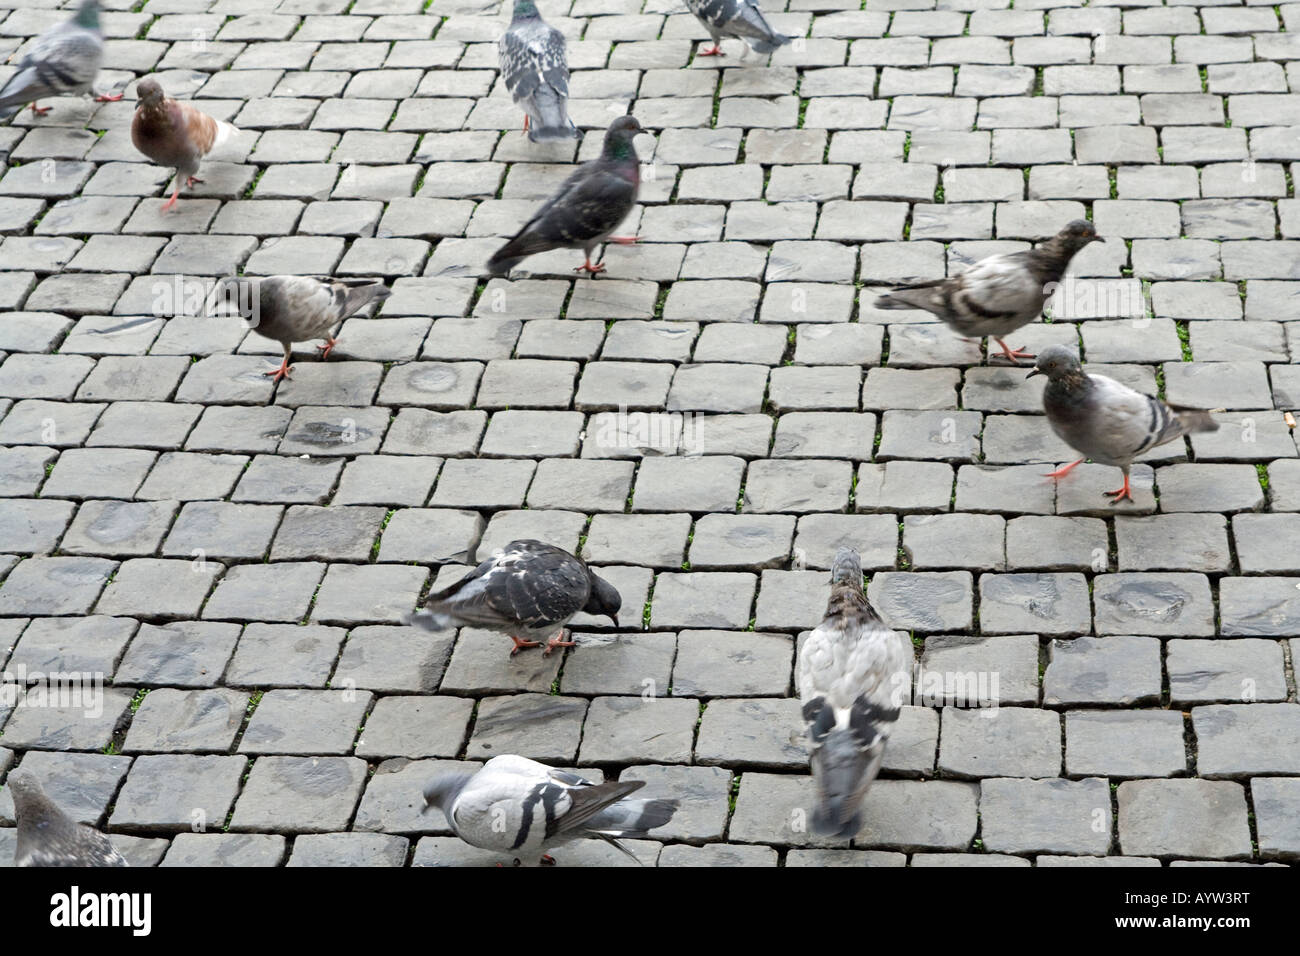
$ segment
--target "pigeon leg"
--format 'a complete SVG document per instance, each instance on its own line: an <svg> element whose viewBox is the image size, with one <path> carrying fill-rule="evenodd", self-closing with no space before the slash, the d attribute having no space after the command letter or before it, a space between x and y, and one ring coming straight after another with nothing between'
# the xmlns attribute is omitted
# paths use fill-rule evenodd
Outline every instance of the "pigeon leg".
<svg viewBox="0 0 1300 956"><path fill-rule="evenodd" d="M510 634L510 636L515 646L510 652L510 656L515 656L521 649L525 648L541 646L540 642L532 641L524 641Z"/></svg>
<svg viewBox="0 0 1300 956"><path fill-rule="evenodd" d="M124 93L119 92L115 94L100 94L95 97L95 102L117 102L123 100Z"/></svg>
<svg viewBox="0 0 1300 956"><path fill-rule="evenodd" d="M1112 506L1117 505L1122 501L1127 500L1131 502L1134 501L1131 492L1129 472L1125 471L1123 485L1119 490L1104 492L1103 494L1113 499L1111 502Z"/></svg>
<svg viewBox="0 0 1300 956"><path fill-rule="evenodd" d="M164 212L171 210L176 205L180 187L179 177L172 195L162 208Z"/></svg>
<svg viewBox="0 0 1300 956"><path fill-rule="evenodd" d="M204 180L193 176L187 176L186 183L187 188L192 188L196 184L201 184L205 182Z"/></svg>
<svg viewBox="0 0 1300 956"><path fill-rule="evenodd" d="M1064 477L1086 459L1080 459L1072 462L1044 475L1044 477L1053 478L1057 478Z"/></svg>
<svg viewBox="0 0 1300 956"><path fill-rule="evenodd" d="M1021 358L1026 358L1031 359L1036 357L1035 354L1024 351L1023 347L1018 347L1012 348L1007 346L1003 340L999 338L995 338L1002 351L1002 356L1006 358L1010 363L1018 365Z"/></svg>
<svg viewBox="0 0 1300 956"><path fill-rule="evenodd" d="M530 129L530 115L526 113L524 122L523 129L526 132Z"/></svg>
<svg viewBox="0 0 1300 956"><path fill-rule="evenodd" d="M35 115L43 116L47 114L51 111L52 107L39 107L34 100L29 107Z"/></svg>
<svg viewBox="0 0 1300 956"><path fill-rule="evenodd" d="M606 267L600 263L592 264L589 255L585 257L585 261L583 265L575 268L574 272L586 272L592 275L606 271Z"/></svg>
<svg viewBox="0 0 1300 956"><path fill-rule="evenodd" d="M726 55L718 43L714 43L712 47L701 48L701 49L697 51L697 56L724 56Z"/></svg>
<svg viewBox="0 0 1300 956"><path fill-rule="evenodd" d="M284 355L281 365L275 369L262 373L272 377L272 384L283 378L288 378L292 368L289 363L291 352L291 345L283 345Z"/></svg>
<svg viewBox="0 0 1300 956"><path fill-rule="evenodd" d="M556 866L556 861L550 854L544 854L539 861L540 865L551 866Z"/></svg>
<svg viewBox="0 0 1300 956"><path fill-rule="evenodd" d="M328 337L325 345L318 345L314 347L321 352L320 357L322 361L326 360L328 356L337 343L338 339L333 337Z"/></svg>
<svg viewBox="0 0 1300 956"><path fill-rule="evenodd" d="M543 653L543 656L549 656L552 651L557 647L570 647L575 646L574 640L562 640L563 637L569 636L563 628L549 640Z"/></svg>
<svg viewBox="0 0 1300 956"><path fill-rule="evenodd" d="M622 245L627 245L639 243L642 241L642 237L638 236L611 236L608 237L610 242Z"/></svg>

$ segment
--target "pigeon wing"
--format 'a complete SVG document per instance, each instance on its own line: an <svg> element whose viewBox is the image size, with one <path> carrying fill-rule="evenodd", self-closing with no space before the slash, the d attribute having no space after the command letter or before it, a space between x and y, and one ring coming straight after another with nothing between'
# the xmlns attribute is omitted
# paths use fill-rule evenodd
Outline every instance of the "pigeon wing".
<svg viewBox="0 0 1300 956"><path fill-rule="evenodd" d="M623 220L634 205L638 186L599 159L579 167L561 186L555 195L545 203L521 229L505 250L497 255L524 256L558 247L579 246L594 242L609 234Z"/></svg>
<svg viewBox="0 0 1300 956"><path fill-rule="evenodd" d="M538 630L561 626L581 610L590 595L590 580L583 564L571 555L557 548L541 546L544 550L521 550L502 554L502 567L507 570L501 586L487 589L487 601L501 614L525 624L529 629Z"/></svg>
<svg viewBox="0 0 1300 956"><path fill-rule="evenodd" d="M90 88L100 68L104 51L102 37L70 22L59 25L37 38L19 63L18 70L0 91L0 107L19 106L46 97L83 92Z"/></svg>

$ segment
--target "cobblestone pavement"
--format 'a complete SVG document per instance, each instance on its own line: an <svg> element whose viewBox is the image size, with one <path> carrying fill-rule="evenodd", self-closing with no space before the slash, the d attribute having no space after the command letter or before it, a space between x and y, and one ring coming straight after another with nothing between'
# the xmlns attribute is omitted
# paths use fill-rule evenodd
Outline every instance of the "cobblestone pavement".
<svg viewBox="0 0 1300 956"><path fill-rule="evenodd" d="M485 0L109 0L101 90L127 89L120 104L66 97L1 127L0 400L0 662L10 671L106 674L100 708L0 704L0 770L28 766L76 816L106 828L133 864L428 864L487 860L419 811L421 785L438 770L512 751L605 777L639 778L684 802L673 822L633 850L659 865L1032 865L1287 861L1300 857L1300 713L1292 664L1300 631L1300 458L1285 414L1300 405L1300 211L1290 167L1300 149L1300 5L971 0L764 0L775 28L804 38L769 57L693 58L704 31L678 0L539 0L545 16L569 36L574 118L590 132L581 145L530 145L494 71L503 13ZM1106 504L1117 470L1088 464L1057 484L1040 476L1072 455L1045 427L1039 380L996 364L923 313L874 311L874 290L1017 248L1087 214L1107 241L1082 252L1048 322L1028 326L1011 345L1078 344L1091 366L1176 403L1219 409L1220 431L1158 448L1134 468L1135 504ZM912 631L924 693L905 709L852 850L819 845L802 824L811 788L791 674L798 635L819 621L838 545L861 549L873 600L893 626ZM425 633L400 624L426 591L515 537L539 537L580 552L623 592L624 631L577 619L578 646L546 659L486 633ZM574 251L534 256L514 281L476 279L489 254L629 107L646 128L639 246L610 248L607 276L574 279ZM328 363L301 346L293 380L268 382L279 348L233 321L200 317L186 278L234 272L386 275L396 289L377 316L349 319ZM129 142L135 77L154 70L172 93L241 128L171 215L159 214L171 174L142 161ZM0 0L0 56L68 15L49 0ZM561 848L560 864L629 862L602 844ZM0 861L13 852L12 801L0 791Z"/></svg>

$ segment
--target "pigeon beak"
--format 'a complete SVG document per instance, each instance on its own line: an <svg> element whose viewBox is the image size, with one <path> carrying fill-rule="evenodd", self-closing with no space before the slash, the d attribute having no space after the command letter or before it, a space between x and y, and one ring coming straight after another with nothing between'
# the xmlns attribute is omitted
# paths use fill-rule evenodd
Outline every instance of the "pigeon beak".
<svg viewBox="0 0 1300 956"><path fill-rule="evenodd" d="M1089 241L1089 243L1100 242L1104 242L1105 238L1099 235L1094 235Z"/></svg>
<svg viewBox="0 0 1300 956"><path fill-rule="evenodd" d="M1040 370L1038 368L1034 368L1029 371L1025 379L1041 374Z"/></svg>
<svg viewBox="0 0 1300 956"><path fill-rule="evenodd" d="M614 627L619 627L619 621L616 613L608 615L608 616L613 623Z"/></svg>

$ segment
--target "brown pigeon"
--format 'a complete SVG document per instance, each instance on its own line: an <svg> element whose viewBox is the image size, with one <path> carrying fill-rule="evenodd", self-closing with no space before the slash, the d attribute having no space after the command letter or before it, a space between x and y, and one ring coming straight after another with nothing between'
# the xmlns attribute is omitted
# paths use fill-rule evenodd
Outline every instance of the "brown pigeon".
<svg viewBox="0 0 1300 956"><path fill-rule="evenodd" d="M293 343L320 338L326 339L326 344L316 346L324 360L338 341L329 334L334 327L371 303L387 298L393 293L382 281L371 279L337 279L285 275L261 278L227 277L218 284L216 295L246 318L256 332L281 344L284 353L281 365L265 374L273 376L273 382L289 376L293 366L289 364Z"/></svg>
<svg viewBox="0 0 1300 956"><path fill-rule="evenodd" d="M581 248L586 256L584 265L574 270L593 274L604 271L604 265L591 263L591 251L607 239L620 243L636 243L638 237L614 237L611 233L631 211L636 203L640 179L639 162L633 141L642 128L634 116L624 115L614 120L606 133L601 156L578 167L509 242L493 255L486 266L491 276L505 276L526 257L557 248Z"/></svg>
<svg viewBox="0 0 1300 956"><path fill-rule="evenodd" d="M210 117L189 104L166 97L160 84L155 79L144 79L137 86L138 105L132 121L132 142L138 150L158 165L177 168L177 178L173 194L162 209L169 210L176 204L183 176L187 187L204 181L196 177L201 159L238 132L233 125Z"/></svg>

